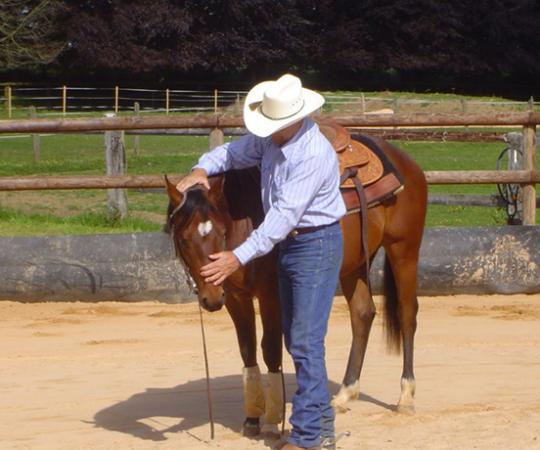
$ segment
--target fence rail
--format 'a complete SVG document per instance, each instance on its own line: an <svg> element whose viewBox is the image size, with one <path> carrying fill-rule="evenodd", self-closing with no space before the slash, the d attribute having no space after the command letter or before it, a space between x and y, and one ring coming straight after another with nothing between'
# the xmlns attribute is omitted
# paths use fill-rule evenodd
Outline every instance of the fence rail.
<svg viewBox="0 0 540 450"><path fill-rule="evenodd" d="M247 92L242 90L223 90L155 89L146 89L115 86L111 87L87 87L67 86L45 87L23 87L6 85L0 100L4 104L9 119L14 110L34 106L41 114L50 116L87 113L89 111L133 111L135 102L139 103L142 112L192 112L213 111L233 108L238 111ZM324 111L341 110L352 108L363 113L382 108L390 108L396 112L410 112L427 108L439 111L451 111L457 113L466 113L483 109L498 110L504 109L533 110L539 107L540 103L531 98L527 101L477 100L458 98L429 99L371 95L362 93L336 94L325 92L326 103Z"/></svg>
<svg viewBox="0 0 540 450"><path fill-rule="evenodd" d="M75 176L53 176L37 177L33 176L21 177L0 177L0 191L44 190L79 189L143 188L159 188L164 186L164 179L162 175L134 175L106 176L79 175ZM526 170L511 171L424 171L428 184L498 184L513 183L520 184L540 182L540 171L530 171ZM172 174L167 177L172 180L179 180L185 174Z"/></svg>
<svg viewBox="0 0 540 450"><path fill-rule="evenodd" d="M111 117L93 118L0 120L0 133L43 133L118 130L151 129L184 128L223 128L244 127L243 119L238 116L223 114L187 116L171 116ZM437 114L439 113L354 115L349 116L341 115L325 115L324 118L335 120L342 125L348 127L446 127L483 126L535 126L540 123L540 112L514 112L494 114Z"/></svg>
<svg viewBox="0 0 540 450"><path fill-rule="evenodd" d="M540 122L540 113L531 111L493 114L425 114L343 115L326 116L322 118L330 118L345 126L354 128L369 127L390 127L394 128L415 126L438 127L460 127L473 125L494 127L521 126L523 130L524 170L514 171L445 171L425 172L429 184L463 184L514 183L522 185L523 195L523 224L528 225L536 224L536 195L535 184L540 182L539 172L536 168L536 127ZM243 127L242 118L237 116L215 114L206 116L112 117L99 118L0 120L0 133L44 133L116 130L133 130L179 128L204 128L214 130L210 134L211 141L221 134L215 132L225 128ZM134 175L111 177L30 177L0 178L0 190L49 189L103 188L159 187L163 185L162 177L157 175Z"/></svg>

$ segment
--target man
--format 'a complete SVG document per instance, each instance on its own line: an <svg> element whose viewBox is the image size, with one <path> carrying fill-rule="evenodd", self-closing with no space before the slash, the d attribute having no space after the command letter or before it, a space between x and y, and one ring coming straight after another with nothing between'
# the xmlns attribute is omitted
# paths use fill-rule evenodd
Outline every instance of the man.
<svg viewBox="0 0 540 450"><path fill-rule="evenodd" d="M284 450L320 448L334 448L334 413L330 404L326 371L324 339L342 258L343 248L339 219L346 213L340 193L338 163L334 150L308 115L319 109L324 104L324 98L316 92L303 88L300 79L287 73L277 80L260 83L249 91L244 106L244 121L249 134L238 140L221 146L202 156L192 171L176 186L181 193L197 183L209 187L207 176L230 170L260 165L262 199L265 217L260 226L236 249L208 256L213 261L201 268L201 273L207 283L218 285L242 265L269 252L275 245L279 245L278 274L283 329L285 344L294 361L298 387L294 396L291 419L292 431Z"/></svg>

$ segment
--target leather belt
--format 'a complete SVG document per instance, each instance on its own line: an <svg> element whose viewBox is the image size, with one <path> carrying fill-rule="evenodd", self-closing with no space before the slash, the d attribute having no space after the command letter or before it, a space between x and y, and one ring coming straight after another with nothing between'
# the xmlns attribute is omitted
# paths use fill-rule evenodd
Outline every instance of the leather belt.
<svg viewBox="0 0 540 450"><path fill-rule="evenodd" d="M305 227L297 228L292 230L287 236L288 237L295 237L301 234L309 233L317 231L330 226L334 225L338 223L337 221L334 222L317 226Z"/></svg>

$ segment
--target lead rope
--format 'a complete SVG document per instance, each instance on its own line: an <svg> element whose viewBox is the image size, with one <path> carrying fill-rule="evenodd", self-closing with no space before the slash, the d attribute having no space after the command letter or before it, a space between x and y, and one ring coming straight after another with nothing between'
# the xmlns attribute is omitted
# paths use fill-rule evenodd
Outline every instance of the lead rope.
<svg viewBox="0 0 540 450"><path fill-rule="evenodd" d="M201 330L203 346L204 362L205 362L206 380L207 395L208 405L208 411L210 426L210 435L212 441L214 438L214 427L213 412L211 392L210 381L209 368L205 335L203 318L202 309L199 301L198 303L199 307L199 311Z"/></svg>
<svg viewBox="0 0 540 450"><path fill-rule="evenodd" d="M281 371L282 391L282 418L281 431L281 435L284 436L285 430L285 423L286 407L285 376L284 378L283 366L281 366Z"/></svg>
<svg viewBox="0 0 540 450"><path fill-rule="evenodd" d="M206 342L202 309L199 301L197 301L199 310L200 323L203 347L203 353L205 365L207 398L208 404L208 413L210 425L210 434L211 440L214 440L214 430L213 409L211 392L209 367ZM186 283L192 293L197 295L197 286L193 278L187 265L184 261L177 247L175 239L173 239L177 256L180 261L183 268ZM170 220L180 208L178 206L170 215ZM172 224L173 232L174 235L174 224Z"/></svg>
<svg viewBox="0 0 540 450"><path fill-rule="evenodd" d="M202 308L199 301L197 301L198 305L203 349L203 354L205 366L206 382L208 409L208 413L210 425L210 434L211 440L214 440L214 431L213 408L211 391L208 356L206 341ZM197 294L197 286L187 266L180 256L184 270L186 281L192 293Z"/></svg>

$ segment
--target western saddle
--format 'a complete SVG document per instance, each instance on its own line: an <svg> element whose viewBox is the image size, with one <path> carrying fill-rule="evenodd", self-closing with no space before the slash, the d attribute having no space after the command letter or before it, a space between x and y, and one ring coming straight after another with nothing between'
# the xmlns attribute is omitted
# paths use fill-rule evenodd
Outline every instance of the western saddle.
<svg viewBox="0 0 540 450"><path fill-rule="evenodd" d="M319 121L318 124L321 131L331 144L337 153L341 178L340 186L348 213L358 212L363 201L368 208L375 206L403 189L403 183L401 177L376 143L366 136L360 136L361 141L353 139L347 129L332 121Z"/></svg>

